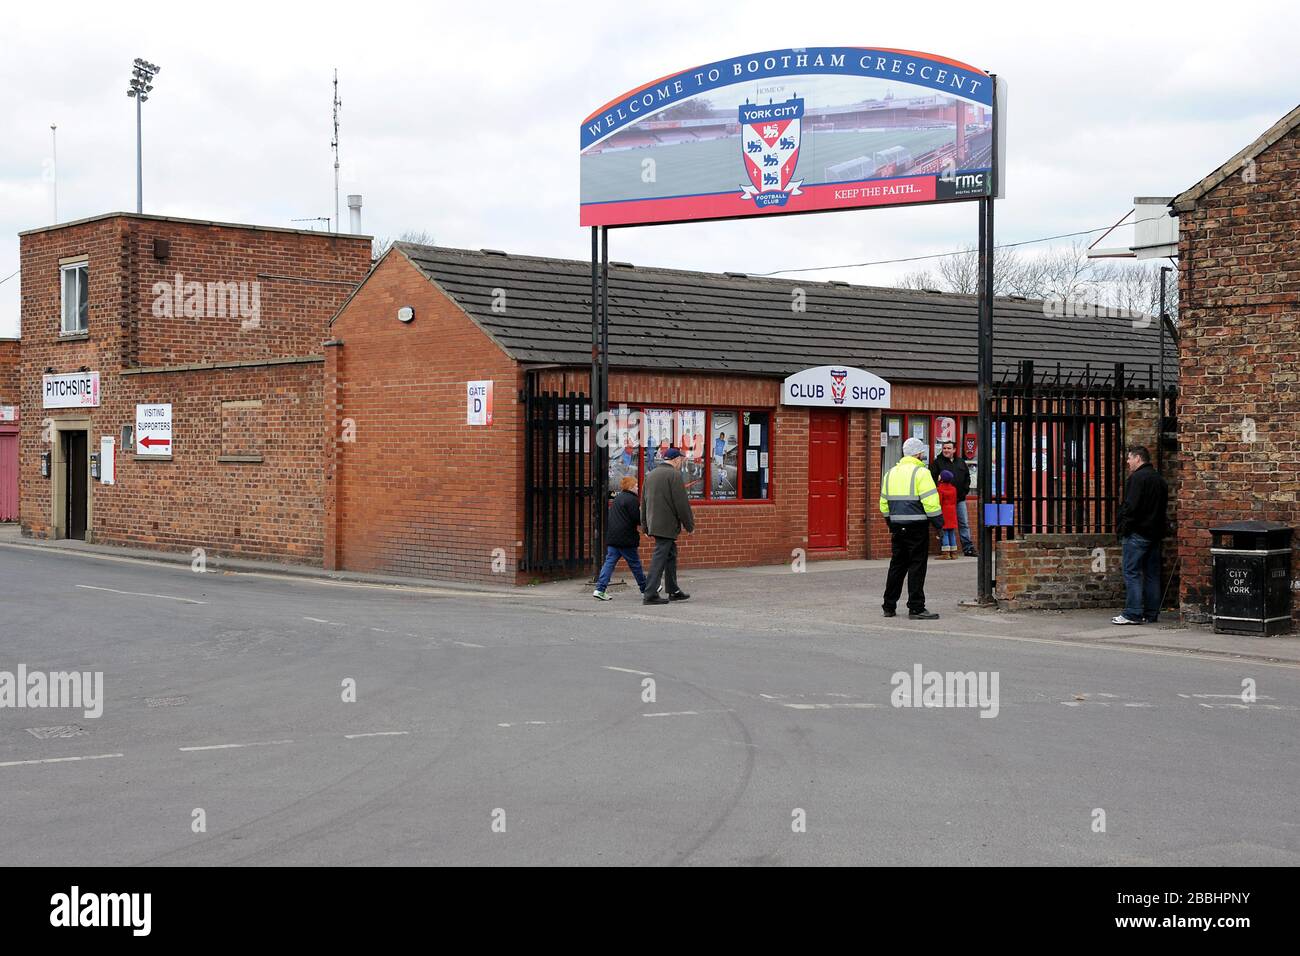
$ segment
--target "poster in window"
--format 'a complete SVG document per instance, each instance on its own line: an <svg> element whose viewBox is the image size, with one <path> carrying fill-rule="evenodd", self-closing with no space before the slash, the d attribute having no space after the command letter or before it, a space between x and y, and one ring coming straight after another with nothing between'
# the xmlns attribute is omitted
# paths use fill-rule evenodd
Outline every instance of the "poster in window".
<svg viewBox="0 0 1300 956"><path fill-rule="evenodd" d="M626 476L637 478L639 466L639 451L635 425L639 419L639 413L631 411L624 407L610 412L608 438L610 455L609 462L609 480L611 493L619 490L622 478Z"/></svg>
<svg viewBox="0 0 1300 956"><path fill-rule="evenodd" d="M738 462L738 423L736 412L713 412L710 453L712 458L712 481L711 498L723 500L733 500L739 497Z"/></svg>
<svg viewBox="0 0 1300 956"><path fill-rule="evenodd" d="M750 440L749 444L758 446L747 448L746 473L741 490L741 496L746 499L762 500L768 498L768 482L766 470L760 470L760 456L769 451L769 413L764 411L755 411L746 414Z"/></svg>
<svg viewBox="0 0 1300 956"><path fill-rule="evenodd" d="M663 461L663 456L671 445L673 440L673 415L670 409L647 409L644 413L643 427L645 435L646 465L647 473Z"/></svg>
<svg viewBox="0 0 1300 956"><path fill-rule="evenodd" d="M701 410L679 410L675 413L676 419L676 445L686 459L682 467L682 474L689 498L703 498L705 494L705 447L706 443L705 426L705 412Z"/></svg>
<svg viewBox="0 0 1300 956"><path fill-rule="evenodd" d="M951 442L956 443L957 437L957 422L955 418L943 416L937 416L935 420L935 431L934 446L932 452L932 459L941 454L943 442Z"/></svg>

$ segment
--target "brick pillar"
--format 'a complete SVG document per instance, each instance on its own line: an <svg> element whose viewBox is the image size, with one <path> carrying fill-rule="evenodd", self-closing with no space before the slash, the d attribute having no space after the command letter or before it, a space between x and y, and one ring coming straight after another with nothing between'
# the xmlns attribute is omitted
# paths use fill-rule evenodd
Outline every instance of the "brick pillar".
<svg viewBox="0 0 1300 956"><path fill-rule="evenodd" d="M323 472L323 567L327 570L338 570L338 504L337 499L339 456L339 442L342 412L342 398L340 382L343 340L332 339L324 343L325 365L323 394L324 446L322 450Z"/></svg>

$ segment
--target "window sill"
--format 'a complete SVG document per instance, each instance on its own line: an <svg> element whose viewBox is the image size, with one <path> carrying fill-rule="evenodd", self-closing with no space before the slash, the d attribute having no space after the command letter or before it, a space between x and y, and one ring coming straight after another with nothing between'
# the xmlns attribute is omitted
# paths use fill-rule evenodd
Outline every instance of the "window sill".
<svg viewBox="0 0 1300 956"><path fill-rule="evenodd" d="M65 332L60 331L58 338L58 342L83 341L89 340L89 331Z"/></svg>
<svg viewBox="0 0 1300 956"><path fill-rule="evenodd" d="M263 457L259 455L257 456L231 456L218 456L218 462L225 463L263 463Z"/></svg>
<svg viewBox="0 0 1300 956"><path fill-rule="evenodd" d="M135 454L132 459L138 462L143 461L162 461L169 462L173 460L173 455L145 455Z"/></svg>

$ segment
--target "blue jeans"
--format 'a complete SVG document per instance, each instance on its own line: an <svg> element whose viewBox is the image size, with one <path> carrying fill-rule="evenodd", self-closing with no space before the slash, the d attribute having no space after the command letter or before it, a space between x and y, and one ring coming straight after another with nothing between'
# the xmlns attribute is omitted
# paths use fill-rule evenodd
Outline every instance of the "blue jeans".
<svg viewBox="0 0 1300 956"><path fill-rule="evenodd" d="M1156 622L1159 616L1162 592L1161 585L1161 543L1136 534L1130 534L1122 540L1122 566L1126 595L1126 603L1123 615L1131 621Z"/></svg>
<svg viewBox="0 0 1300 956"><path fill-rule="evenodd" d="M973 550L973 545L969 523L966 500L961 500L956 502L956 507L958 522L958 529L963 550Z"/></svg>
<svg viewBox="0 0 1300 956"><path fill-rule="evenodd" d="M605 560L595 587L596 590L604 591L608 586L615 568L620 557L626 561L640 588L644 590L646 582L646 577L636 548L621 548L613 546L608 546Z"/></svg>
<svg viewBox="0 0 1300 956"><path fill-rule="evenodd" d="M945 528L942 532L941 541L941 547L955 550L957 541L957 529L949 529Z"/></svg>

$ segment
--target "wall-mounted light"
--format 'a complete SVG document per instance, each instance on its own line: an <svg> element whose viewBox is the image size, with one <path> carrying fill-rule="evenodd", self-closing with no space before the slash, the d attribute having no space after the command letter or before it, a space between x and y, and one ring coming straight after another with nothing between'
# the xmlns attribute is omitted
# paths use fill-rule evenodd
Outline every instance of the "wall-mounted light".
<svg viewBox="0 0 1300 956"><path fill-rule="evenodd" d="M79 367L78 371L84 373L89 372L90 370L89 366L84 365Z"/></svg>
<svg viewBox="0 0 1300 956"><path fill-rule="evenodd" d="M44 370L44 374L51 375L56 374L54 367L46 367Z"/></svg>
<svg viewBox="0 0 1300 956"><path fill-rule="evenodd" d="M409 306L400 307L397 313L397 317L400 322L407 323L411 322L415 315L413 307Z"/></svg>

